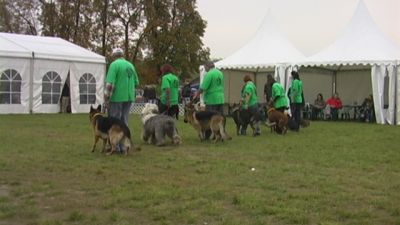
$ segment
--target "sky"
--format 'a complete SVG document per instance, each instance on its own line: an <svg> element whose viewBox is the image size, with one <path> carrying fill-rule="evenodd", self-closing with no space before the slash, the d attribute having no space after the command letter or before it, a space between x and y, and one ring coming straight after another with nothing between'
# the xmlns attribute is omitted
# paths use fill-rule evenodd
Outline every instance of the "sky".
<svg viewBox="0 0 400 225"><path fill-rule="evenodd" d="M302 52L307 56L314 54L331 44L342 32L350 20L357 6L359 0L197 0L197 6L201 16L207 22L207 26L203 41L205 46L210 48L211 52L211 58L223 58L228 56L233 53L248 42L255 34L263 19L268 10L276 20L280 28L292 43ZM381 31L400 47L400 0L363 0L368 8L371 16Z"/></svg>

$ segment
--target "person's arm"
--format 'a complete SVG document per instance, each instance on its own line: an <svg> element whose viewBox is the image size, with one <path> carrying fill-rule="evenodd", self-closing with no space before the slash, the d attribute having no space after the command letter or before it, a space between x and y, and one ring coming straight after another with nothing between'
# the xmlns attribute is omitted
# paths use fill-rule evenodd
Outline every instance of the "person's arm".
<svg viewBox="0 0 400 225"><path fill-rule="evenodd" d="M203 89L199 89L195 94L193 98L194 99L195 99L199 98L200 94L204 93L203 92Z"/></svg>
<svg viewBox="0 0 400 225"><path fill-rule="evenodd" d="M114 84L116 79L117 67L115 63L111 63L111 64L107 73L106 78L106 84L104 92L104 106L107 107L108 107L110 99L112 95L115 88Z"/></svg>

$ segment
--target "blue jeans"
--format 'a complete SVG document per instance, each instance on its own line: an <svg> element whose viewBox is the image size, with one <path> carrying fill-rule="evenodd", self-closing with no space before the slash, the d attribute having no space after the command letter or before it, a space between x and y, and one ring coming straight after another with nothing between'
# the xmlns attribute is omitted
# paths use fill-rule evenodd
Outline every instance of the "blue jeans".
<svg viewBox="0 0 400 225"><path fill-rule="evenodd" d="M108 111L108 115L109 117L113 117L121 120L122 121L128 126L128 120L131 106L132 102L110 102Z"/></svg>

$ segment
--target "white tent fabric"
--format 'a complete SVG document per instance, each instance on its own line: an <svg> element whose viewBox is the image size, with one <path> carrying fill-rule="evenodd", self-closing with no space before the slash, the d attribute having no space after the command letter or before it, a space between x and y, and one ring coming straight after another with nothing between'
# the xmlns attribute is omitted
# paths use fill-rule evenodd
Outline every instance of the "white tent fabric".
<svg viewBox="0 0 400 225"><path fill-rule="evenodd" d="M238 71L253 74L253 78L257 87L259 96L262 96L263 91L261 90L264 85L262 82L266 80L266 74L269 73L273 74L275 70L275 78L283 85L285 85L286 78L286 74L292 64L299 61L304 61L305 56L298 50L294 46L286 37L286 35L281 31L277 25L275 20L270 12L268 12L255 35L251 40L251 41L230 56L216 63L216 67L223 70L225 77L225 82L227 98L229 103L233 103L238 101L240 97L237 92L241 89L242 83L242 78L232 77L234 76L238 76ZM260 101L264 98L259 97Z"/></svg>
<svg viewBox="0 0 400 225"><path fill-rule="evenodd" d="M394 42L381 32L371 17L363 0L360 0L353 16L351 20L343 32L330 46L316 54L306 59L306 62L302 63L302 65L358 65L356 64L367 65L383 64L387 65L396 63L396 60L400 59L400 49Z"/></svg>
<svg viewBox="0 0 400 225"><path fill-rule="evenodd" d="M323 67L327 66L340 67L345 70L346 66L359 65L368 65L372 67L371 73L372 89L374 97L374 102L376 99L375 110L377 119L377 123L382 124L387 123L394 124L396 118L400 119L400 114L394 115L396 108L395 95L400 95L400 92L395 91L397 71L396 67L399 65L400 53L400 48L381 32L369 14L368 10L363 0L360 0L353 16L350 22L342 34L330 46L316 54L308 58L304 62L298 63L304 66L318 66ZM388 110L384 109L383 95L384 91L384 82L385 76L389 76L389 95ZM340 71L338 71L336 76L341 76ZM347 85L345 84L334 84L337 85Z"/></svg>
<svg viewBox="0 0 400 225"><path fill-rule="evenodd" d="M71 110L73 113L88 112L91 104L101 104L103 100L104 77L105 73L105 58L88 50L60 38L24 35L4 33L0 33L0 113L54 113L59 112L61 92L69 75L70 83Z"/></svg>
<svg viewBox="0 0 400 225"><path fill-rule="evenodd" d="M216 68L227 69L250 69L274 67L281 64L288 64L304 60L304 55L294 47L294 46L279 29L271 13L267 13L260 27L252 40L230 56L216 63Z"/></svg>

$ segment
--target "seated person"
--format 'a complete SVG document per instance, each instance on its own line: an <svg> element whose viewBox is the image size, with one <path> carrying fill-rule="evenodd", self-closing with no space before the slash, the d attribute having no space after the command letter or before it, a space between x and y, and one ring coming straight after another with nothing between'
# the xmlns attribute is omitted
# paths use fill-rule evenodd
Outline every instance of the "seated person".
<svg viewBox="0 0 400 225"><path fill-rule="evenodd" d="M342 102L340 98L339 97L338 93L335 93L332 97L327 100L326 103L330 108L330 113L333 121L338 119L338 110L342 108Z"/></svg>
<svg viewBox="0 0 400 225"><path fill-rule="evenodd" d="M369 95L363 102L360 108L360 120L363 122L371 122L373 119L374 111L373 96L371 95Z"/></svg>
<svg viewBox="0 0 400 225"><path fill-rule="evenodd" d="M312 106L312 119L314 120L318 118L318 116L326 106L326 104L321 93L319 93L316 98L313 105Z"/></svg>

